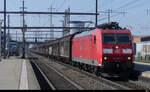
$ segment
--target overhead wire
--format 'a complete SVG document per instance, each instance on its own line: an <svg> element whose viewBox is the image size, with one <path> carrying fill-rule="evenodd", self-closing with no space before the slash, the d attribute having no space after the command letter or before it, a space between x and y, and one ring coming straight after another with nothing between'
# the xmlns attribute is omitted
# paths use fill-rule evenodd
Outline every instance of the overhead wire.
<svg viewBox="0 0 150 92"><path fill-rule="evenodd" d="M116 9L120 9L126 7L127 7L136 3L141 0L134 0L132 1L131 1L118 8Z"/></svg>
<svg viewBox="0 0 150 92"><path fill-rule="evenodd" d="M136 3L136 1L141 1L139 0L131 0L133 1L129 0L125 0L128 1L130 1L126 3L115 9L116 10L123 8L127 8L128 6L132 6L131 5ZM110 7L105 10L104 11L108 10ZM115 4L117 3L113 3ZM113 5L115 6L117 5Z"/></svg>
<svg viewBox="0 0 150 92"><path fill-rule="evenodd" d="M60 5L56 10L57 11L62 7L63 7L66 2L66 0L63 0L63 1Z"/></svg>
<svg viewBox="0 0 150 92"><path fill-rule="evenodd" d="M138 2L139 1L141 0L134 0L130 1L123 5L118 8L115 9L120 9L125 7L125 8L130 6ZM106 18L99 19L98 21L104 20L108 18L108 17L104 17ZM109 17L113 17L120 15L121 14L116 14L112 16ZM132 10L134 8L133 6Z"/></svg>
<svg viewBox="0 0 150 92"><path fill-rule="evenodd" d="M101 11L100 11L98 12L100 13L99 17L106 16L106 13L101 13ZM115 2L118 0L115 0L111 1L111 3L114 7L115 6L116 6L116 4L116 3ZM102 11L103 12L108 12L108 8L109 9L111 8L109 7L111 6L107 7L107 9L103 10ZM110 3L107 3L105 6L105 7L109 5L111 4ZM103 18L101 19L103 20L108 18L109 17L105 18L107 17ZM126 0L126 2L130 1L132 0ZM115 5L114 5L112 4L115 4ZM99 20L101 20L100 18ZM112 3L112 2L113 2L114 3ZM118 1L118 3L119 3L119 2ZM105 15L104 16L104 14L105 14Z"/></svg>
<svg viewBox="0 0 150 92"><path fill-rule="evenodd" d="M137 3L130 7L126 8L126 9L130 10L128 9L133 9L140 6L141 5L145 5L144 6L150 3L148 2L146 3L144 2L140 3L139 4ZM146 0L146 1L150 1L148 0ZM143 1L145 1L143 0L141 0ZM141 8L142 7L140 7L140 8Z"/></svg>
<svg viewBox="0 0 150 92"><path fill-rule="evenodd" d="M115 6L116 6L116 3L114 3L118 0L113 0L109 3L103 3L106 5L100 5L105 7L100 7L103 9L106 9L102 11L105 11L111 8L111 6ZM128 0L125 0L126 3ZM104 1L106 0L102 0ZM120 1L121 0L119 0L119 1ZM131 0L129 0L129 1L130 1ZM109 6L108 7L108 5L109 5ZM114 5L114 4L115 4L115 5Z"/></svg>
<svg viewBox="0 0 150 92"><path fill-rule="evenodd" d="M116 9L121 9L125 8L127 10L128 9L129 10L133 9L132 10L140 6L143 5L145 6L146 5L150 3L148 1L150 0L144 0L146 1L142 0L141 1L143 2L139 3L140 0L134 0L132 1L131 1ZM101 21L107 19L108 17L107 18L103 18L98 21ZM119 14L118 15L114 15L110 17L115 17L121 15ZM121 21L121 20L122 19L118 20ZM136 27L135 25L134 29ZM145 3L146 2L148 3ZM140 7L140 8L141 8L142 7Z"/></svg>

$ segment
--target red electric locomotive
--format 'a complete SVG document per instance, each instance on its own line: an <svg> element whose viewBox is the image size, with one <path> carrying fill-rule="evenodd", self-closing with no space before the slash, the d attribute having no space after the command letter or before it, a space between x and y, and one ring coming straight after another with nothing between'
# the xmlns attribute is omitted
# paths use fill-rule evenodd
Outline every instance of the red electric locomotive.
<svg viewBox="0 0 150 92"><path fill-rule="evenodd" d="M126 72L129 74L134 68L134 55L132 37L130 30L120 28L116 22L110 24L104 24L95 29L96 30L83 32L82 33L75 35L73 39L72 40L72 60L79 63L81 67L87 66L85 67L87 67L91 70L96 72L98 74L103 72L103 71L108 73L106 74L121 74Z"/></svg>
<svg viewBox="0 0 150 92"><path fill-rule="evenodd" d="M118 23L114 22L106 24L104 24L100 25L95 29L91 31L87 31L66 36L53 41L50 41L38 47L34 50L31 52L35 52L41 55L47 56L51 58L61 59L59 61L63 61L74 66L76 66L80 68L97 74L97 75L105 73L106 74L116 75L116 74L120 76L130 74L134 68L134 52L132 38L133 40L130 30L124 28L124 29L119 27Z"/></svg>

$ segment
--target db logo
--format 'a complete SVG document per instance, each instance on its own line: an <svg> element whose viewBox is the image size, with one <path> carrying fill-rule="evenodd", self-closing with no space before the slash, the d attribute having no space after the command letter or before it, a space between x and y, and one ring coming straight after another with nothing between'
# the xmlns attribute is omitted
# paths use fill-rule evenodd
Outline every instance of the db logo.
<svg viewBox="0 0 150 92"><path fill-rule="evenodd" d="M116 48L115 53L120 53L120 51L121 50L117 49Z"/></svg>

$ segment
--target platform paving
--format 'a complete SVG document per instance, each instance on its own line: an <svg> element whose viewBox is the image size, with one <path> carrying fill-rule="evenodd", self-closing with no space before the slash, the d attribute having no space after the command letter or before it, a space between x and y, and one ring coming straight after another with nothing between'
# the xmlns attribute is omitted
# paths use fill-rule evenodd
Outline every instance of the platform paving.
<svg viewBox="0 0 150 92"><path fill-rule="evenodd" d="M2 61L0 61L0 90L39 90L40 88L40 87L34 73L32 68L31 65L28 60L24 59L20 59L15 57L11 57L8 59L2 59Z"/></svg>

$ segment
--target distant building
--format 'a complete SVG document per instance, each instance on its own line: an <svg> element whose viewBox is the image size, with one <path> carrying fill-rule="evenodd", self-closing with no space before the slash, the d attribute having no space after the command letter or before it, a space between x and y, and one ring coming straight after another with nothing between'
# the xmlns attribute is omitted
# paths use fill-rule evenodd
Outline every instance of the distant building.
<svg viewBox="0 0 150 92"><path fill-rule="evenodd" d="M136 58L139 58L150 59L150 36L140 36L142 37L138 36L135 36L133 40L136 45L135 46L136 50L135 55Z"/></svg>
<svg viewBox="0 0 150 92"><path fill-rule="evenodd" d="M133 42L135 43L140 42L141 42L141 37L139 36L134 36Z"/></svg>
<svg viewBox="0 0 150 92"><path fill-rule="evenodd" d="M85 27L85 22L81 21L71 21L65 26L68 27ZM64 36L78 32L82 31L82 29L64 29L63 32L63 36Z"/></svg>
<svg viewBox="0 0 150 92"><path fill-rule="evenodd" d="M79 21L70 21L69 23L69 27L84 27L85 26L85 22ZM82 31L84 29L70 29L70 32L69 33L71 34Z"/></svg>
<svg viewBox="0 0 150 92"><path fill-rule="evenodd" d="M136 43L136 57L139 58L144 58L146 56L150 56L150 42L139 42L141 43Z"/></svg>
<svg viewBox="0 0 150 92"><path fill-rule="evenodd" d="M142 37L141 39L142 43L144 41L150 41L150 36L144 36L146 37Z"/></svg>
<svg viewBox="0 0 150 92"><path fill-rule="evenodd" d="M150 36L134 36L134 40L133 38L134 43L141 42L150 41Z"/></svg>

